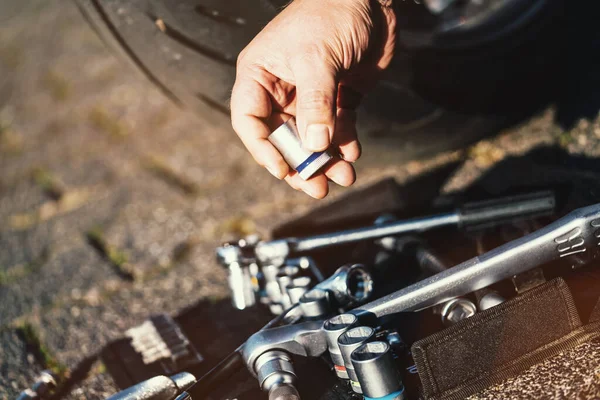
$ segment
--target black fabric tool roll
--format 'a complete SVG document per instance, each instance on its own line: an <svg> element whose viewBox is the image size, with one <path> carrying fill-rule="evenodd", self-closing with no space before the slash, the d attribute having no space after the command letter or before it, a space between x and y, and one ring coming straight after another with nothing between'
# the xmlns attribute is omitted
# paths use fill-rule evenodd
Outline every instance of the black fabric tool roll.
<svg viewBox="0 0 600 400"><path fill-rule="evenodd" d="M445 330L414 343L412 351L423 386L423 396L428 399L461 399L515 375L536 364L563 351L600 336L597 322L583 327L568 287L562 277L533 289L514 299L465 320Z"/></svg>

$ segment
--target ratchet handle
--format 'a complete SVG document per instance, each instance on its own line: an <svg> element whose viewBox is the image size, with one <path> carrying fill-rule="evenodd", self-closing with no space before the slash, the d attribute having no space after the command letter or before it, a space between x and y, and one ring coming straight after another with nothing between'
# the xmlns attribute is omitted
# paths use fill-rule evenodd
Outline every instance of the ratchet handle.
<svg viewBox="0 0 600 400"><path fill-rule="evenodd" d="M460 218L460 226L465 229L470 230L485 228L498 225L541 216L550 215L554 213L556 205L555 194L551 191L542 191L527 194L511 196L490 200L468 203L462 206L458 211Z"/></svg>
<svg viewBox="0 0 600 400"><path fill-rule="evenodd" d="M418 311L489 286L497 282L549 262L560 259L579 264L597 257L600 246L600 204L578 209L547 226L535 232L505 244L478 257L473 258L447 270L362 306L352 311L360 316L367 314L379 317L399 312Z"/></svg>

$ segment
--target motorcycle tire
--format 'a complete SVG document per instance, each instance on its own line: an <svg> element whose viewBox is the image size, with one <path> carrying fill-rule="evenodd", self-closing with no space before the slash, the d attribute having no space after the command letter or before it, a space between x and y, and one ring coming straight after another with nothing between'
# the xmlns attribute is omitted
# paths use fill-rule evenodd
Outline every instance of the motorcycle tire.
<svg viewBox="0 0 600 400"><path fill-rule="evenodd" d="M405 1L397 1L400 28L396 55L385 77L367 98L359 111L359 131L362 144L365 148L393 149L392 159L405 161L428 156L438 152L459 149L525 118L549 103L556 88L546 83L560 72L561 35L556 20L561 15L555 6L560 0L529 2L539 4L527 21L484 42L469 43L459 36L459 45L451 45L454 38L438 37L419 28L412 31L407 21L421 20L426 10L423 5ZM103 40L175 102L192 110L211 122L228 123L228 104L234 79L237 55L249 42L285 5L285 0L75 0L84 15ZM376 159L382 159L380 152L368 150Z"/></svg>

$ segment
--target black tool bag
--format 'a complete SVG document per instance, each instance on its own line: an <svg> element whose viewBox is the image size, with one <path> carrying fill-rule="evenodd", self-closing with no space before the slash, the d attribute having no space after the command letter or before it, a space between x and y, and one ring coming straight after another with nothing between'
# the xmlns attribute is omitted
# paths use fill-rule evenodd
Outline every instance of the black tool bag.
<svg viewBox="0 0 600 400"><path fill-rule="evenodd" d="M462 399L521 374L536 365L558 356L562 356L586 343L594 343L600 336L600 313L592 314L593 320L586 325L582 323L569 288L561 277L533 289L514 299L482 312L451 327L414 343L412 347L412 352L422 384L422 396L427 399ZM530 377L529 385L520 397L535 398L545 398L541 391L531 390L535 387L548 387L552 385L552 371L544 375ZM555 360L555 372L560 374L564 363ZM593 377L595 373L592 369L584 372Z"/></svg>

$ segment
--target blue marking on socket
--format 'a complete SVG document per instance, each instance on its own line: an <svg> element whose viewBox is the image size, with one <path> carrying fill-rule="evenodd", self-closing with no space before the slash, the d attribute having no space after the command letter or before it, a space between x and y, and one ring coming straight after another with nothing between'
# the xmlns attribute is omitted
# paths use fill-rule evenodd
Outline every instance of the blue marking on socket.
<svg viewBox="0 0 600 400"><path fill-rule="evenodd" d="M395 392L383 397L376 398L372 398L365 396L364 397L365 400L399 400L404 399L403 392L404 394L404 387L399 391Z"/></svg>
<svg viewBox="0 0 600 400"><path fill-rule="evenodd" d="M321 155L325 152L323 151L324 152L319 152L313 153L304 161L296 167L296 172L300 173L309 165Z"/></svg>

